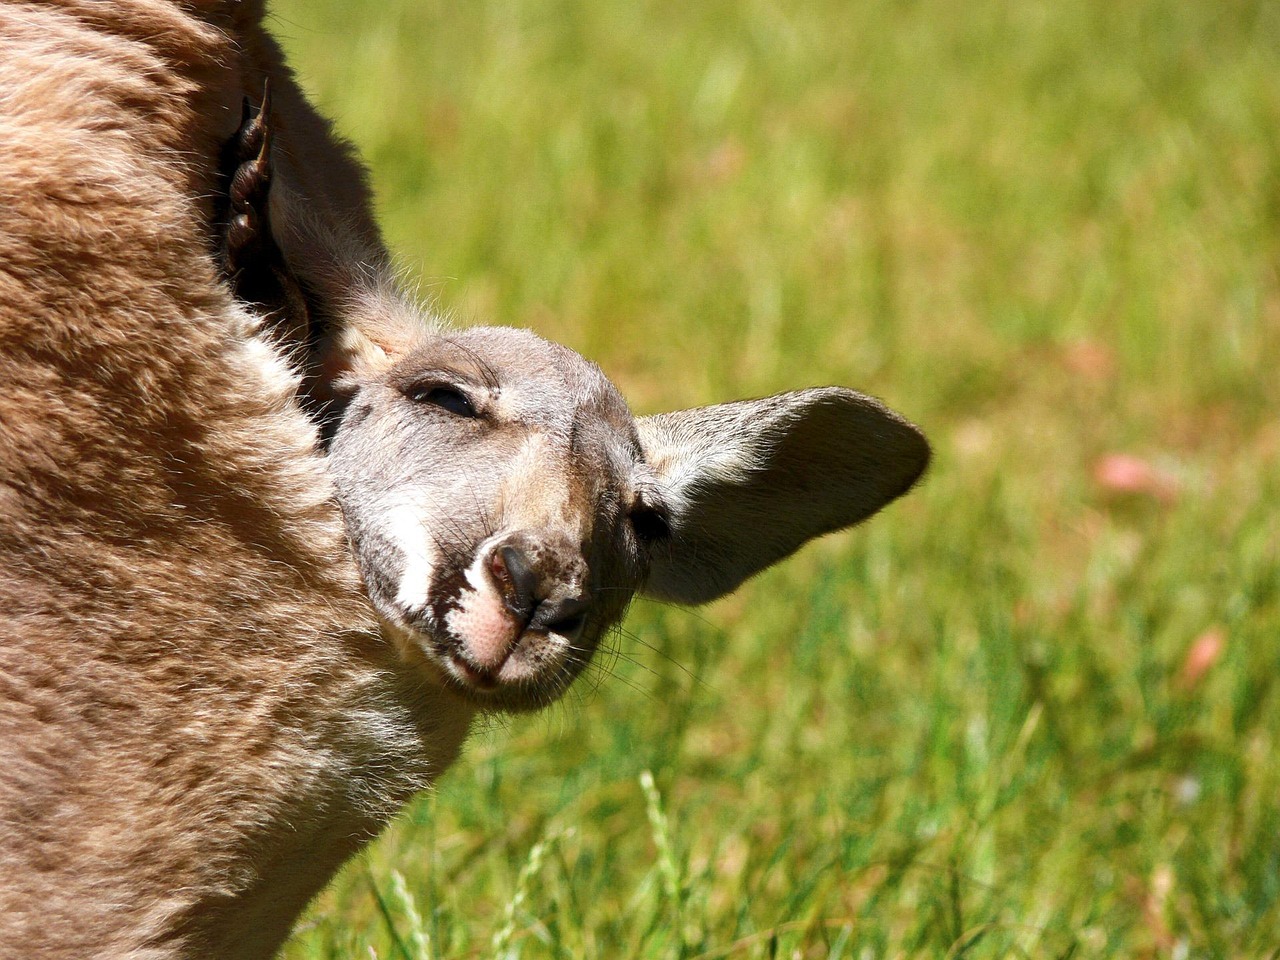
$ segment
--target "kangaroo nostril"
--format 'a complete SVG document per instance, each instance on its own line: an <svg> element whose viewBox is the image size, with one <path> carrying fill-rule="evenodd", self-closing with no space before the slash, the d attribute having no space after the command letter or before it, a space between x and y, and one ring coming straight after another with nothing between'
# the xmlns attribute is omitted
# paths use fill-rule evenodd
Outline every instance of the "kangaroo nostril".
<svg viewBox="0 0 1280 960"><path fill-rule="evenodd" d="M585 614L577 614L567 618L548 624L546 629L551 632L567 636L572 634L579 630L583 625L585 621Z"/></svg>
<svg viewBox="0 0 1280 960"><path fill-rule="evenodd" d="M543 630L569 636L579 630L585 622L589 604L586 599L579 597L571 597L558 601L545 601L538 606L529 624L530 628Z"/></svg>
<svg viewBox="0 0 1280 960"><path fill-rule="evenodd" d="M499 586L505 605L522 624L527 623L539 602L537 594L538 576L524 553L512 545L506 545L497 550L491 563L491 567Z"/></svg>

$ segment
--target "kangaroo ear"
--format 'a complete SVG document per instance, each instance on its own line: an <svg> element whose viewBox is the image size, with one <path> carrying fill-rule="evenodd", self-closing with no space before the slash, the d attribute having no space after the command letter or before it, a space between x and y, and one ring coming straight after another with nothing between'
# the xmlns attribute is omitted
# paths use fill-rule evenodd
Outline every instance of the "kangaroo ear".
<svg viewBox="0 0 1280 960"><path fill-rule="evenodd" d="M702 603L726 594L754 574L794 552L809 539L858 523L909 489L928 466L929 446L917 428L872 398L845 389L830 387L791 392L756 400L710 406L644 418L637 422L647 462L658 475L658 486L669 517L670 536L656 542L645 594L684 603Z"/></svg>
<svg viewBox="0 0 1280 960"><path fill-rule="evenodd" d="M430 333L420 314L399 297L354 288L329 300L330 314L317 323L312 358L314 373L312 393L318 396L338 397L349 396L362 381L378 375L405 356Z"/></svg>
<svg viewBox="0 0 1280 960"><path fill-rule="evenodd" d="M319 338L315 350L318 384L336 395L352 392L361 378L372 376L393 362L388 350L379 343L352 325L325 331Z"/></svg>

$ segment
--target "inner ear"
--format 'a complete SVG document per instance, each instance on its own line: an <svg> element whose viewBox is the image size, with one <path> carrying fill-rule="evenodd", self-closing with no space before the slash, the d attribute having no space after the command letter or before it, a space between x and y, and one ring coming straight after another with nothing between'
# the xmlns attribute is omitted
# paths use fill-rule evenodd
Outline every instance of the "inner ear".
<svg viewBox="0 0 1280 960"><path fill-rule="evenodd" d="M704 602L729 592L748 577L792 553L809 539L858 523L907 491L923 472L930 458L928 444L918 429L875 399L841 388L821 388L643 418L638 424L647 461L658 474L670 512L670 536L655 547L647 594L690 604Z"/></svg>
<svg viewBox="0 0 1280 960"><path fill-rule="evenodd" d="M384 349L353 326L326 328L309 353L300 393L300 401L308 414L319 425L322 448L328 449L351 401L361 386L381 376L394 362Z"/></svg>

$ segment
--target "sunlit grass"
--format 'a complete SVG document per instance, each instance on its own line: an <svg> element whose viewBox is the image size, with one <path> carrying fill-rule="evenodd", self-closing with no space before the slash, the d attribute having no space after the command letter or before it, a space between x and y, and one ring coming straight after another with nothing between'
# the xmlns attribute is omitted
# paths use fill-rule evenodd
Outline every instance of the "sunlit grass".
<svg viewBox="0 0 1280 960"><path fill-rule="evenodd" d="M321 897L289 946L288 957L522 957L1267 956L1280 942L1280 352L1280 8L1262 3L969 2L488 2L275 0L275 25L307 87L370 161L386 231L395 250L457 321L526 325L598 359L642 411L834 381L877 393L925 427L938 454L926 484L862 530L821 543L710 610L691 612L640 603L595 676L546 717L494 725L475 739L463 761ZM1123 494L1098 463L1113 452L1134 455L1158 478ZM1197 639L1217 630L1226 642L1202 675L1184 662Z"/></svg>

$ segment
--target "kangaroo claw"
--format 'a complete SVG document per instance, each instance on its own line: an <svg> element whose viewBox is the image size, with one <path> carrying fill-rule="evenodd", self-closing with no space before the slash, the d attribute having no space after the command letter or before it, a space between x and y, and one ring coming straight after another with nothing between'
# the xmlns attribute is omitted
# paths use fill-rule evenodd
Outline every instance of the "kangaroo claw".
<svg viewBox="0 0 1280 960"><path fill-rule="evenodd" d="M224 170L231 168L227 189L227 211L222 248L223 274L232 279L249 265L262 258L270 239L267 213L271 180L270 147L270 84L266 80L261 104L255 109L247 96L243 101L241 123L224 150Z"/></svg>

